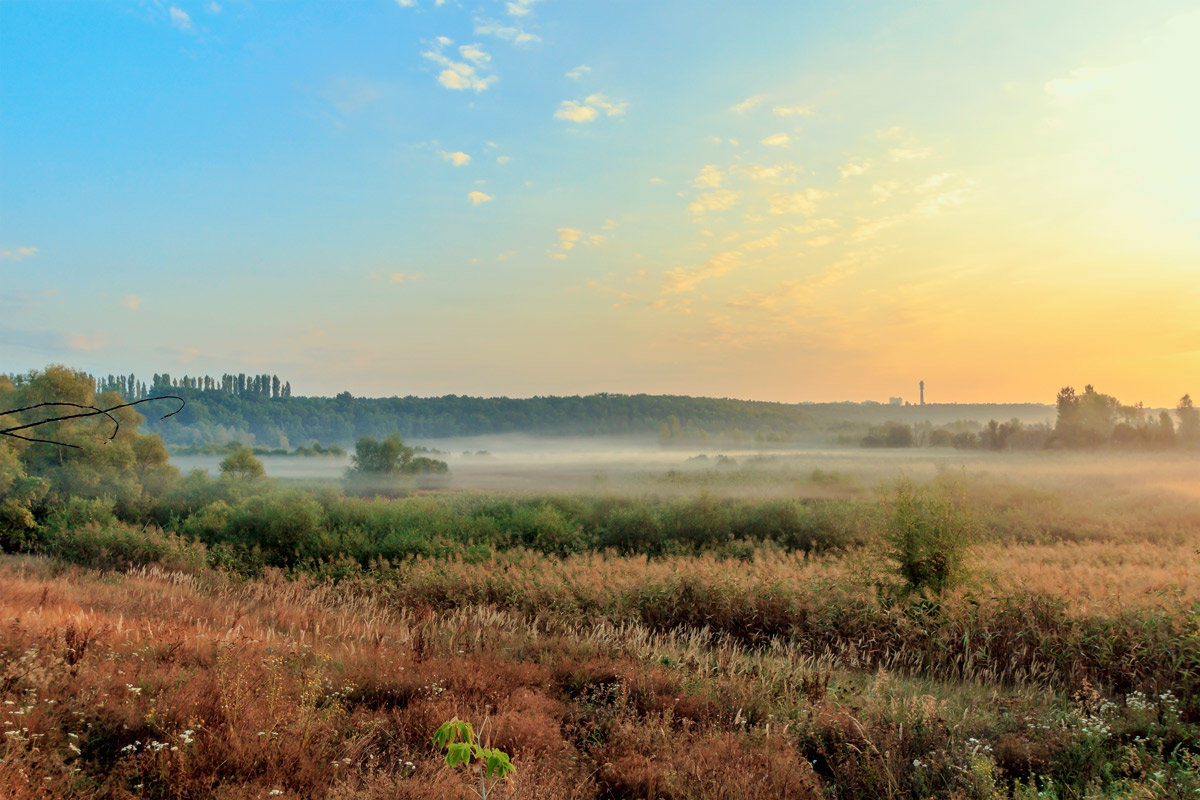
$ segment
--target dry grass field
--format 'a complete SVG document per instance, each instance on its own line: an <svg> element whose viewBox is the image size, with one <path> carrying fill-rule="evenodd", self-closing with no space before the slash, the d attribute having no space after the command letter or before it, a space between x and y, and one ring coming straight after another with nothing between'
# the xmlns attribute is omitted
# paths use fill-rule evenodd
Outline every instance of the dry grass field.
<svg viewBox="0 0 1200 800"><path fill-rule="evenodd" d="M788 478L856 504L867 531L845 548L806 552L763 540L712 552L621 555L613 550L557 554L521 547L374 562L367 570L339 562L242 574L207 567L203 544L176 540L168 555L134 566L99 569L44 556L0 556L1 798L478 798L480 785L470 767L449 768L430 740L440 723L456 718L472 722L485 744L510 753L518 772L487 795L498 798L1034 798L1192 797L1200 795L1200 589L1196 497L1178 487L1187 464L1171 461L1161 477L1118 480L1110 465L1087 476L1027 465L1003 474L977 468L965 471L966 500L977 524L963 580L941 593L899 592L882 539L888 506L865 488L868 476ZM98 547L106 534L94 526L79 534Z"/></svg>

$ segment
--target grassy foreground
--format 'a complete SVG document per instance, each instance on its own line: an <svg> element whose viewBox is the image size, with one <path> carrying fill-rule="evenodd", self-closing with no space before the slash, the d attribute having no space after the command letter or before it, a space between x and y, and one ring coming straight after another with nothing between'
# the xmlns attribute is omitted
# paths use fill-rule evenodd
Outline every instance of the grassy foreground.
<svg viewBox="0 0 1200 800"><path fill-rule="evenodd" d="M472 722L485 744L511 753L518 772L488 796L513 798L1200 797L1200 590L1191 538L1174 523L1139 536L1135 527L1079 540L995 538L972 551L973 579L941 594L896 594L880 577L880 548L871 543L829 553L786 550L767 539L736 551L654 557L613 551L564 554L513 547L470 558L459 552L372 566L331 562L288 573L268 566L251 578L214 570L201 542L144 531L140 567L102 570L70 565L65 559L114 566L132 547L128 528L88 526L58 557L0 556L0 727L0 797L327 798L477 798L470 770L448 768L429 739L441 723L455 717Z"/></svg>

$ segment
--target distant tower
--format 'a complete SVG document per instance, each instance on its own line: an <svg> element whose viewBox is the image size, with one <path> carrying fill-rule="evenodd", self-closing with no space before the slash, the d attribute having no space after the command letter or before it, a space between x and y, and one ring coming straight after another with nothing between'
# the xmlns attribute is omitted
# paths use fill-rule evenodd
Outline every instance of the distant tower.
<svg viewBox="0 0 1200 800"><path fill-rule="evenodd" d="M925 385L922 379L919 383L920 391L920 405L925 405L924 395L924 391Z"/></svg>

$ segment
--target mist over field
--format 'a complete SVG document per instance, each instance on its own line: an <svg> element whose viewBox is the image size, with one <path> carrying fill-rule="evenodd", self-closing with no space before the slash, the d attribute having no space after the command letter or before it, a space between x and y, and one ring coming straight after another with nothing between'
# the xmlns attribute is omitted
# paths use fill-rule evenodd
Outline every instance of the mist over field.
<svg viewBox="0 0 1200 800"><path fill-rule="evenodd" d="M870 494L904 476L926 483L940 474L961 475L964 479L1005 482L1049 491L1138 493L1200 497L1200 483L1196 478L1197 458L1192 454L1158 454L1045 452L1019 453L936 449L918 450L884 450L842 446L772 449L696 449L665 447L653 439L634 437L544 437L512 434L411 441L434 451L451 466L450 474L436 485L444 489L532 492L588 492L678 495L704 490L722 496L820 496L826 493ZM319 483L341 481L352 462L349 456L312 459L265 455L260 457L269 477ZM222 456L172 454L170 462L185 472L200 468L217 477ZM813 481L813 473L831 475L825 485Z"/></svg>

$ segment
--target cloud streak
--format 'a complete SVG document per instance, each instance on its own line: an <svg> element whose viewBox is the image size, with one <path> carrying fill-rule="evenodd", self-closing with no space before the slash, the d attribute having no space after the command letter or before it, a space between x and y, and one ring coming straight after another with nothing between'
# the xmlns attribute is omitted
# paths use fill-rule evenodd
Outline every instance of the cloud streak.
<svg viewBox="0 0 1200 800"><path fill-rule="evenodd" d="M725 275L743 266L745 256L739 251L734 250L720 253L706 261L698 267L690 269L682 267L673 268L665 273L661 292L665 295L671 295L694 291L700 283Z"/></svg>
<svg viewBox="0 0 1200 800"><path fill-rule="evenodd" d="M17 262L36 256L39 252L37 247L19 247L14 249L0 251L0 260L9 260Z"/></svg>
<svg viewBox="0 0 1200 800"><path fill-rule="evenodd" d="M443 159L451 163L456 167L467 166L471 160L471 156L464 152L460 151L451 152L439 151L439 153Z"/></svg>
<svg viewBox="0 0 1200 800"><path fill-rule="evenodd" d="M725 189L721 189L701 194L687 207L692 214L702 214L707 212L727 210L734 206L740 197L740 192Z"/></svg>
<svg viewBox="0 0 1200 800"><path fill-rule="evenodd" d="M561 102L558 108L553 114L554 118L577 123L591 122L598 118L602 113L608 117L624 115L628 106L627 102L619 100L612 100L601 94L592 94L581 101L565 100Z"/></svg>
<svg viewBox="0 0 1200 800"><path fill-rule="evenodd" d="M468 90L482 92L499 79L494 75L482 75L481 70L486 69L492 57L476 44L461 45L458 49L459 55L466 60L456 61L444 54L443 49L454 42L446 37L438 37L433 48L422 53L423 57L443 68L437 78L439 84L448 89L459 91Z"/></svg>
<svg viewBox="0 0 1200 800"><path fill-rule="evenodd" d="M749 97L742 101L730 107L730 111L739 114L745 114L759 105L766 99L765 95L760 94Z"/></svg>
<svg viewBox="0 0 1200 800"><path fill-rule="evenodd" d="M184 32L193 32L193 24L189 15L184 11L172 5L169 9L169 16L171 25Z"/></svg>
<svg viewBox="0 0 1200 800"><path fill-rule="evenodd" d="M540 42L541 38L537 35L515 26L507 25L491 20L477 20L474 29L475 35L491 36L520 45Z"/></svg>

